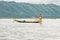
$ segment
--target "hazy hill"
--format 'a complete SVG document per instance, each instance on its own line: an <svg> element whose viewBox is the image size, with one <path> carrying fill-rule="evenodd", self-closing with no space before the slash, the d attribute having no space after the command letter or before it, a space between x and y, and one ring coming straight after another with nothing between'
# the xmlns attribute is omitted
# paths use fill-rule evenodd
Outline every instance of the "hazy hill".
<svg viewBox="0 0 60 40"><path fill-rule="evenodd" d="M29 18L35 16L35 17L39 17L39 16L41 13L43 17L46 18L60 18L60 6L59 5L51 4L35 4L23 3L10 2L8 2L0 1L0 18Z"/></svg>

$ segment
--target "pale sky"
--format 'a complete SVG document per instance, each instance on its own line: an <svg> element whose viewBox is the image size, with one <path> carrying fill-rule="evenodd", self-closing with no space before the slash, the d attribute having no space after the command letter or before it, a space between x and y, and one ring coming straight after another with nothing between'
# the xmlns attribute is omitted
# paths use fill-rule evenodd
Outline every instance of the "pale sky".
<svg viewBox="0 0 60 40"><path fill-rule="evenodd" d="M50 4L51 3L60 5L60 0L0 0L3 1L13 1L20 2L24 2L36 4Z"/></svg>

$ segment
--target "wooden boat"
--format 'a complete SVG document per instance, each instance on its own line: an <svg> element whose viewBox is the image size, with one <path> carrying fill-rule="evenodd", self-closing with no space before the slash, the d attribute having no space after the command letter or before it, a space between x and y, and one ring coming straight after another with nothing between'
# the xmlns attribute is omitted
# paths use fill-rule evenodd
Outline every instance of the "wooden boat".
<svg viewBox="0 0 60 40"><path fill-rule="evenodd" d="M15 20L16 22L25 23L40 23L37 21L27 21L23 20L25 21Z"/></svg>
<svg viewBox="0 0 60 40"><path fill-rule="evenodd" d="M13 20L20 23L40 23L41 25L42 21L42 16L40 16L38 20L39 21L29 21L23 20L25 21L17 20Z"/></svg>

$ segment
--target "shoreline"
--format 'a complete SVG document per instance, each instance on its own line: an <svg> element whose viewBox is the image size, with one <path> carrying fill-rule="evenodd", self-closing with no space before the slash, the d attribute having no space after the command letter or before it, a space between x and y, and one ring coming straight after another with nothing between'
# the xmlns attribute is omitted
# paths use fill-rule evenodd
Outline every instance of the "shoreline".
<svg viewBox="0 0 60 40"><path fill-rule="evenodd" d="M1 19L39 19L37 18L0 18ZM44 19L60 19L60 18L41 18Z"/></svg>

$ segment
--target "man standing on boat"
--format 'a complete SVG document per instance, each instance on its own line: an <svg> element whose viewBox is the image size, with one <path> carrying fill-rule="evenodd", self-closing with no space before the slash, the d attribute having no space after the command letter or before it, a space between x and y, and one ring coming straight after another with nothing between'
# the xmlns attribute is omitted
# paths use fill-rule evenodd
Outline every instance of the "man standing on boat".
<svg viewBox="0 0 60 40"><path fill-rule="evenodd" d="M42 21L42 17L41 14L38 20L38 21L41 25Z"/></svg>

